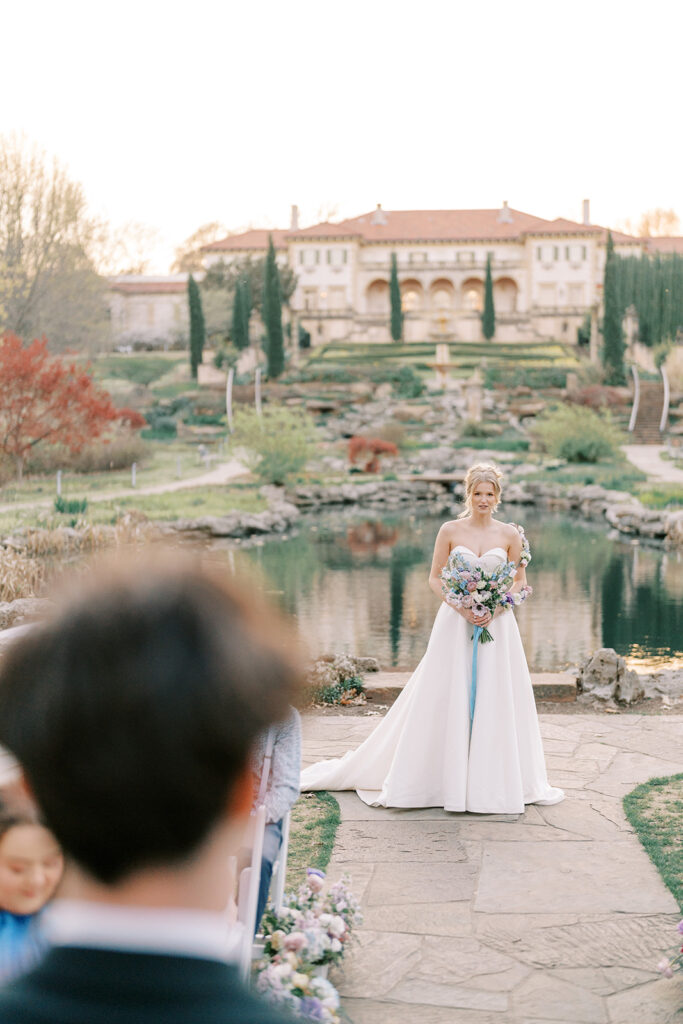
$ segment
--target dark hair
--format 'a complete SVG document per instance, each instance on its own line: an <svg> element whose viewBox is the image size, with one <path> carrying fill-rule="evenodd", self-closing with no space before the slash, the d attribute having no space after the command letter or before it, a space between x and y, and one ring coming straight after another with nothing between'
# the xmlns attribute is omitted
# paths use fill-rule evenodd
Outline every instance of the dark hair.
<svg viewBox="0 0 683 1024"><path fill-rule="evenodd" d="M273 722L284 718L300 684L299 662L275 611L244 595L244 587L230 586L212 570L167 551L164 558L140 559L90 573L54 618L14 644L0 667L0 741L17 756L44 819L68 855L99 881L112 884L143 867L184 862L200 845L225 810L232 789L245 770L256 735Z"/></svg>
<svg viewBox="0 0 683 1024"><path fill-rule="evenodd" d="M29 825L38 825L42 824L36 812L27 804L22 804L22 806L13 806L0 802L0 842L11 829L18 826Z"/></svg>

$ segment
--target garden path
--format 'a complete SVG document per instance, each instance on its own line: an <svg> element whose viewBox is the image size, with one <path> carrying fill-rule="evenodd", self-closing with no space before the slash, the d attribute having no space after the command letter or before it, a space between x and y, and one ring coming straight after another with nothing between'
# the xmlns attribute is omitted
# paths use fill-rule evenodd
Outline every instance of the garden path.
<svg viewBox="0 0 683 1024"><path fill-rule="evenodd" d="M340 973L333 978L341 993L343 1006L353 1024L575 1024L666 1024L679 1019L680 985L660 978L654 966L675 944L679 908L624 817L621 798L642 781L683 771L683 716L540 715L550 781L566 789L567 799L554 807L529 806L523 815L453 814L436 808L411 811L369 808L351 792L338 794L342 817L329 870L332 879L349 871L353 889L362 900L365 921ZM304 763L341 754L362 741L375 725L372 717L304 716Z"/></svg>
<svg viewBox="0 0 683 1024"><path fill-rule="evenodd" d="M622 449L631 463L644 472L655 482L659 481L683 484L683 469L677 468L672 462L664 460L659 456L667 450L665 445L625 445Z"/></svg>
<svg viewBox="0 0 683 1024"><path fill-rule="evenodd" d="M173 480L145 487L123 489L107 492L87 493L88 503L139 495L157 494L178 491L184 489L205 486L220 486L239 476L245 475L248 471L244 465L237 460L232 459L203 474L178 480ZM15 502L0 505L0 513L53 506L54 498L21 503ZM79 497L76 491L69 497Z"/></svg>

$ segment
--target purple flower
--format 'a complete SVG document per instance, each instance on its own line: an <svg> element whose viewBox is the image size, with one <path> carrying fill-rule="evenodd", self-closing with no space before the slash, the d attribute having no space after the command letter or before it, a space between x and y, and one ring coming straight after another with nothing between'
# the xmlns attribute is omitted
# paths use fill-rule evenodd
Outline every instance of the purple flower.
<svg viewBox="0 0 683 1024"><path fill-rule="evenodd" d="M678 924L677 929L680 934L683 934L683 920Z"/></svg>

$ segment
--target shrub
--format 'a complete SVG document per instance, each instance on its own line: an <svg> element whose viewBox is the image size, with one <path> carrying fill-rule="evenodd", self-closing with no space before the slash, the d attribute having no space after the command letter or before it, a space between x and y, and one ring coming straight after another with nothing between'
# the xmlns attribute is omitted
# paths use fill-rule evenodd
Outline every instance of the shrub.
<svg viewBox="0 0 683 1024"><path fill-rule="evenodd" d="M349 439L348 450L349 461L352 467L360 456L367 460L363 470L367 473L378 473L380 466L379 459L380 455L398 455L398 450L395 444L376 438L370 439L357 435Z"/></svg>
<svg viewBox="0 0 683 1024"><path fill-rule="evenodd" d="M45 579L47 569L45 562L8 549L0 548L0 601L7 602L22 598L37 596Z"/></svg>
<svg viewBox="0 0 683 1024"><path fill-rule="evenodd" d="M377 431L377 435L380 440L391 443L398 449L403 445L405 438L406 430L402 423L392 419L385 422Z"/></svg>
<svg viewBox="0 0 683 1024"><path fill-rule="evenodd" d="M601 414L586 407L563 405L543 414L529 430L544 450L555 457L562 458L569 462L594 462L615 457L623 440L621 432L613 422L608 412Z"/></svg>
<svg viewBox="0 0 683 1024"><path fill-rule="evenodd" d="M235 417L235 427L232 437L233 446L244 450L246 462L259 478L268 483L282 484L302 470L314 453L315 427L310 417L302 411L274 405L264 407L260 418L254 409L239 410Z"/></svg>
<svg viewBox="0 0 683 1024"><path fill-rule="evenodd" d="M86 512L88 504L87 498L81 499L66 499L61 496L57 496L54 501L54 509L56 513L77 514L81 514Z"/></svg>
<svg viewBox="0 0 683 1024"><path fill-rule="evenodd" d="M461 437L475 438L488 437L489 433L485 424L472 420L465 420L462 426L461 433Z"/></svg>
<svg viewBox="0 0 683 1024"><path fill-rule="evenodd" d="M534 389L547 388L566 388L567 367L526 367L522 365L512 366L488 367L484 373L484 387L491 388L497 384L510 388L525 385Z"/></svg>
<svg viewBox="0 0 683 1024"><path fill-rule="evenodd" d="M312 703L337 704L365 703L365 687L354 659L344 655L338 655L331 661L320 660L315 663L308 676L308 691Z"/></svg>
<svg viewBox="0 0 683 1024"><path fill-rule="evenodd" d="M149 436L149 431L145 430L139 435L123 430L108 441L100 441L85 448L77 453L71 453L61 446L43 449L37 448L26 463L26 470L33 475L54 473L59 469L82 473L99 472L128 468L134 462L141 463L149 451L142 437Z"/></svg>

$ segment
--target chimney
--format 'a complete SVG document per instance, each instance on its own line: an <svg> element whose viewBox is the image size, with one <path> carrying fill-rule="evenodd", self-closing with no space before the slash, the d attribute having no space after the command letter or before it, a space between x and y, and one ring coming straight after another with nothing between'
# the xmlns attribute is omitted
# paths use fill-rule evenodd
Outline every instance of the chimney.
<svg viewBox="0 0 683 1024"><path fill-rule="evenodd" d="M590 225L590 199L583 199L583 225Z"/></svg>
<svg viewBox="0 0 683 1024"><path fill-rule="evenodd" d="M299 213L297 205L292 205L291 208L290 227L290 231L299 231Z"/></svg>
<svg viewBox="0 0 683 1024"><path fill-rule="evenodd" d="M387 223L387 218L383 211L380 203L378 203L376 209L371 218L371 224L383 225Z"/></svg>
<svg viewBox="0 0 683 1024"><path fill-rule="evenodd" d="M508 201L504 199L503 205L499 212L498 221L502 223L512 223L513 218L510 210L508 206Z"/></svg>

